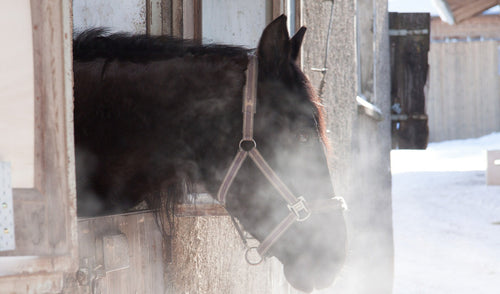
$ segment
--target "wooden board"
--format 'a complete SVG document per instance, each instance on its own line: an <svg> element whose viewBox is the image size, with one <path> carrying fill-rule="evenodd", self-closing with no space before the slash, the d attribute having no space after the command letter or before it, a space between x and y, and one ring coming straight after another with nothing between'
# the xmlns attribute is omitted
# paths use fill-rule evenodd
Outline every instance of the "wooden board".
<svg viewBox="0 0 500 294"><path fill-rule="evenodd" d="M34 136L35 148L34 171L34 187L30 189L14 189L14 212L16 232L16 250L0 254L0 291L35 293L60 293L66 273L75 272L78 264L77 260L76 211L72 114L72 101L71 14L71 1L34 0L30 2L32 27L34 71Z"/></svg>
<svg viewBox="0 0 500 294"><path fill-rule="evenodd" d="M450 10L454 17L455 23L459 23L475 15L479 14L488 9L498 4L498 0L443 0L447 3Z"/></svg>
<svg viewBox="0 0 500 294"><path fill-rule="evenodd" d="M75 293L91 293L92 284L103 293L163 293L166 288L165 281L166 264L164 256L165 243L155 221L154 216L151 212L139 212L125 215L117 215L84 219L78 221L80 269L79 270L80 280L78 284L66 285L67 291L71 290Z"/></svg>
<svg viewBox="0 0 500 294"><path fill-rule="evenodd" d="M427 123L424 88L427 82L429 41L430 15L426 13L390 13L389 20L391 52L391 104L393 108L392 131L392 147L403 149L426 149L429 133Z"/></svg>
<svg viewBox="0 0 500 294"><path fill-rule="evenodd" d="M158 293L283 293L298 293L288 285L284 278L281 264L275 259L271 259L258 266L248 265L244 258L245 248L229 216L200 215L215 211L219 214L218 208L212 205L212 209L199 209L197 213L193 208L178 208L182 215L175 218L176 233L169 248L155 222L154 215L151 211L141 211L125 214L83 219L78 220L80 267L74 279L65 281L65 293L84 294L91 294L93 286L98 293L109 294ZM196 217L188 216L190 210Z"/></svg>
<svg viewBox="0 0 500 294"><path fill-rule="evenodd" d="M427 110L429 115L430 141L435 142L447 140L462 139L478 137L494 132L500 131L500 90L498 65L499 65L498 53L500 42L492 41L479 42L432 43L429 55L430 68L427 101Z"/></svg>

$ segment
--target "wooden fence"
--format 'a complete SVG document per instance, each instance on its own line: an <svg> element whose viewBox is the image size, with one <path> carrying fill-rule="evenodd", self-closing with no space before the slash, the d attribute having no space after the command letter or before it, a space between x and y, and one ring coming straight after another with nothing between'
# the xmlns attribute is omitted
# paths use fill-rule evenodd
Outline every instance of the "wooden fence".
<svg viewBox="0 0 500 294"><path fill-rule="evenodd" d="M435 41L431 43L429 55L430 74L428 82L427 103L427 111L429 118L429 141L434 142L453 139L462 139L482 136L500 130L500 68L498 56L500 49L500 42L491 40L460 39L449 41Z"/></svg>

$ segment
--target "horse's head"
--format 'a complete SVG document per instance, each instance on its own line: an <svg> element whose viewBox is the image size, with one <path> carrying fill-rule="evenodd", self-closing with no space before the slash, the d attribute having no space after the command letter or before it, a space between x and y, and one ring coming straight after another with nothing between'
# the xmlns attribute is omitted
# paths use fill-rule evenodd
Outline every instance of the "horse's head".
<svg viewBox="0 0 500 294"><path fill-rule="evenodd" d="M296 64L305 30L301 28L290 40L286 26L286 18L282 16L271 23L263 32L257 52L259 69L258 73L257 104L254 127L254 137L259 151L279 177L294 195L303 197L311 207L320 201L325 204L325 209L316 210L312 207L310 218L301 222L295 222L271 247L268 254L277 257L283 264L286 278L295 288L309 292L316 288L324 288L332 283L344 263L346 252L346 228L342 210L336 209L328 209L330 199L334 196L330 175L325 154L327 148L322 107L314 94L308 80ZM227 207L231 214L239 219L244 228L261 241L290 213L287 204L270 182L261 172L252 161L247 160L241 169L228 195Z"/></svg>

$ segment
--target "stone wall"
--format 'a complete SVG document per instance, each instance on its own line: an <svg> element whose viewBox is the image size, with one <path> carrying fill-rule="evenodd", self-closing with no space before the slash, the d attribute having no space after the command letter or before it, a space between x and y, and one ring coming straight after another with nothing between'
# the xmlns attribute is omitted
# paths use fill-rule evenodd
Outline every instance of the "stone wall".
<svg viewBox="0 0 500 294"><path fill-rule="evenodd" d="M332 289L336 293L392 293L393 257L390 157L391 140L390 133L390 65L388 31L387 0L336 0L333 5L333 20L330 37L326 67L324 63L332 1L304 1L304 24L310 29L306 35L303 55L304 69L321 96L327 109L329 134L332 148L330 156L330 164L336 193L346 199L350 208L348 212L349 254L344 270ZM372 38L359 43L373 45L373 75L371 83L363 83L367 85L374 85L368 100L381 109L384 119L381 123L363 114L358 114L356 99L358 92L358 80L356 20L356 14L363 15L373 13L374 20L372 30L361 30L359 38ZM355 11L357 7L361 9L374 8L371 10ZM323 73L317 70L324 67L328 70ZM324 87L320 86L324 78Z"/></svg>

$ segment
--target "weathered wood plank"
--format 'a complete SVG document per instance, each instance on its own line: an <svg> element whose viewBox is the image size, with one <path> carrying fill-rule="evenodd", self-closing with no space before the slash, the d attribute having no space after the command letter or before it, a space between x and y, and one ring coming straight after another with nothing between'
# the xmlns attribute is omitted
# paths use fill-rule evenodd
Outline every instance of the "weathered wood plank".
<svg viewBox="0 0 500 294"><path fill-rule="evenodd" d="M392 130L393 148L410 149L426 149L429 134L426 116L420 116L424 119L414 119L420 115L425 115L426 111L424 89L427 81L429 41L430 15L426 13L390 13L389 18L391 53L391 104L394 106L393 113L398 115L403 114L408 115L408 120L398 120L392 122Z"/></svg>
<svg viewBox="0 0 500 294"><path fill-rule="evenodd" d="M80 255L81 267L85 267L85 258L91 266L91 270L100 267L103 272L100 283L104 293L163 293L167 287L163 276L166 271L166 265L164 257L164 241L161 233L156 224L153 212L141 212L124 215L116 215L78 220L80 247ZM127 238L128 250L120 249L122 254L128 254L129 267L106 268L104 246L108 246L102 241L122 233ZM111 250L119 250L118 247Z"/></svg>
<svg viewBox="0 0 500 294"><path fill-rule="evenodd" d="M184 204L182 205L178 205L175 212L176 216L181 217L207 216L221 216L228 215L227 211L222 205L216 204Z"/></svg>
<svg viewBox="0 0 500 294"><path fill-rule="evenodd" d="M150 35L162 35L163 26L162 15L163 11L162 6L162 2L165 2L161 0L146 0L146 33Z"/></svg>
<svg viewBox="0 0 500 294"><path fill-rule="evenodd" d="M193 29L193 39L197 40L201 43L202 37L202 0L193 0Z"/></svg>
<svg viewBox="0 0 500 294"><path fill-rule="evenodd" d="M161 3L161 13L162 19L161 17L162 25L162 34L165 35L173 35L172 27L173 21L173 10L172 12L173 5L172 0L162 0Z"/></svg>
<svg viewBox="0 0 500 294"><path fill-rule="evenodd" d="M35 97L35 188L31 190L15 190L14 204L16 208L14 213L16 220L16 233L18 231L17 250L1 255L23 255L38 256L33 258L30 266L21 270L25 273L46 272L75 269L77 265L76 230L76 211L74 169L74 158L72 116L72 77L71 42L72 30L70 25L71 11L71 1L40 0L31 2L33 36ZM21 258L15 263L19 266L24 264L25 259Z"/></svg>
<svg viewBox="0 0 500 294"><path fill-rule="evenodd" d="M172 0L172 35L176 37L182 38L184 34L183 23L184 23L183 10L183 0Z"/></svg>
<svg viewBox="0 0 500 294"><path fill-rule="evenodd" d="M46 274L33 275L13 276L0 279L0 293L4 294L19 293L24 293L28 294L37 293L62 293L63 285L64 280L62 274L52 273L44 273Z"/></svg>
<svg viewBox="0 0 500 294"><path fill-rule="evenodd" d="M429 115L430 141L434 142L455 139L462 139L482 136L500 130L500 87L498 83L498 50L500 43L493 41L479 42L431 43L429 58L430 70L427 100L428 104L427 110Z"/></svg>
<svg viewBox="0 0 500 294"><path fill-rule="evenodd" d="M459 23L467 19L488 9L498 4L498 0L476 0L472 1L468 0L447 0L454 16L456 23Z"/></svg>

